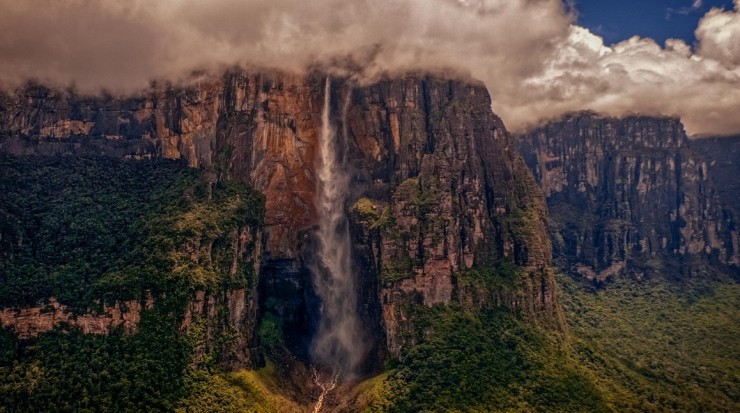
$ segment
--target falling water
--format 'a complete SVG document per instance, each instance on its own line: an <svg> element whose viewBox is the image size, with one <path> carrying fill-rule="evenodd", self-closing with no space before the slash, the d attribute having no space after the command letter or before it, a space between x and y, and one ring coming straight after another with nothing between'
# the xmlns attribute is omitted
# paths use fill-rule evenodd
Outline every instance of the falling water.
<svg viewBox="0 0 740 413"><path fill-rule="evenodd" d="M318 248L317 254L318 262L312 270L315 289L321 302L319 325L311 346L311 354L315 362L325 368L331 369L333 374L340 375L345 379L352 379L361 360L363 343L357 309L357 291L352 270L350 237L345 209L346 196L350 182L346 164L337 144L336 132L330 123L331 83L328 77L326 81L322 117L322 127L319 145L318 183L317 206L319 225L317 232ZM341 115L345 115L348 101L346 101ZM346 127L342 130L346 135Z"/></svg>

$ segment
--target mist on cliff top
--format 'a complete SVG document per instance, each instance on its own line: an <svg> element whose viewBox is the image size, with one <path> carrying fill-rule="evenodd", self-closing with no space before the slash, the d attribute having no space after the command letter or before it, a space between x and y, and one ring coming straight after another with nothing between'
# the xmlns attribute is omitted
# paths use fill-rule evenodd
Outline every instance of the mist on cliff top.
<svg viewBox="0 0 740 413"><path fill-rule="evenodd" d="M80 91L93 93L102 89L123 94L140 92L154 80L179 81L196 71L217 72L233 65L272 68L299 73L309 67L352 67L360 71L362 80L411 71L451 71L484 81L492 94L494 109L512 130L521 129L532 123L573 110L591 109L616 115L634 111L681 116L690 133L720 134L740 133L740 0L735 0L735 10L713 9L702 18L696 32L699 44L691 46L680 40L669 40L662 46L650 39L635 37L607 47L599 36L573 24L574 19L559 0L214 0L206 2L193 0L57 0L0 0L0 83L9 90L30 79L58 86L74 85Z"/></svg>

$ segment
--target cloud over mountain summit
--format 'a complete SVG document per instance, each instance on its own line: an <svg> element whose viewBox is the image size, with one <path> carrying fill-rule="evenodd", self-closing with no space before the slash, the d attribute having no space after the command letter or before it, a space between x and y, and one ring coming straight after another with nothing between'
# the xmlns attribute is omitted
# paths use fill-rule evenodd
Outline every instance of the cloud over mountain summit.
<svg viewBox="0 0 740 413"><path fill-rule="evenodd" d="M513 130L569 110L592 109L617 114L632 111L681 115L691 133L740 133L740 75L740 0L735 0L735 10L710 10L698 25L696 52L681 40L669 40L663 47L650 39L632 38L611 46L604 45L600 37L572 23L574 19L559 0L315 0L215 0L207 2L191 0L128 1L104 0L63 0L51 2L40 0L0 0L0 81L9 88L31 78L57 85L75 84L81 91L94 92L102 88L119 93L132 93L145 88L152 79L182 80L195 70L216 71L238 64L299 72L313 66L335 66L336 61L360 69L364 78L415 70L452 71L484 81L492 93L495 109Z"/></svg>

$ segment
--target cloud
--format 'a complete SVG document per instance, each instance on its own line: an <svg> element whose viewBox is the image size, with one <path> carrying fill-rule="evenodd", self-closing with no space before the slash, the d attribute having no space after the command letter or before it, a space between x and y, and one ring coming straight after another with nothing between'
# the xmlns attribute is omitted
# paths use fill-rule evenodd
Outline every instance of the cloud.
<svg viewBox="0 0 740 413"><path fill-rule="evenodd" d="M735 0L735 11L726 11L716 8L711 9L703 18L700 22L696 32L696 36L699 41L699 54L705 57L714 59L724 63L727 67L731 67L740 65L740 0Z"/></svg>
<svg viewBox="0 0 740 413"><path fill-rule="evenodd" d="M740 0L735 0L736 11L710 10L700 22L696 32L699 43L696 54L683 40L669 39L663 47L650 38L633 37L609 47L605 46L602 38L581 27L571 25L569 37L558 49L558 53L548 61L542 74L530 77L524 83L523 99L509 106L513 111L503 114L510 125L519 128L537 118L554 117L571 110L590 109L615 115L633 112L681 116L688 133L719 134L736 133L740 131L740 62Z"/></svg>
<svg viewBox="0 0 740 413"><path fill-rule="evenodd" d="M146 87L152 78L180 78L197 69L214 69L240 64L299 71L311 65L349 59L361 64L367 74L389 71L448 68L469 74L497 73L505 78L533 73L561 39L566 37L569 18L558 0L281 0L128 0L124 2L117 0L0 0L0 60L0 79L14 84L28 77L64 84L74 82L85 91L102 87L109 89L128 91Z"/></svg>
<svg viewBox="0 0 740 413"><path fill-rule="evenodd" d="M692 4L689 6L678 8L679 9L669 8L667 10L666 19L670 19L673 14L686 15L693 14L691 13L699 12L703 6L703 0L693 0Z"/></svg>
<svg viewBox="0 0 740 413"><path fill-rule="evenodd" d="M180 80L197 70L217 72L233 65L273 68L297 73L316 66L360 69L365 79L384 73L448 70L484 81L492 93L495 110L512 129L520 129L533 122L571 110L593 109L616 114L633 111L682 115L691 132L740 132L738 84L738 12L713 9L702 19L697 30L698 52L677 39L660 46L650 39L633 38L607 48L600 37L572 24L572 10L558 0L212 0L125 0L0 0L0 82L10 88L31 77L60 87L73 83L83 92L95 92L103 88L115 93L132 93L146 88L152 79Z"/></svg>

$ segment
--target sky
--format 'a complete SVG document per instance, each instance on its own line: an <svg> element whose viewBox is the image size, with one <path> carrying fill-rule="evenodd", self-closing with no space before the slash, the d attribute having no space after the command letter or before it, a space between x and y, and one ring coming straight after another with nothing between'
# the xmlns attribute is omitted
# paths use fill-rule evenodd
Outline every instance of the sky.
<svg viewBox="0 0 740 413"><path fill-rule="evenodd" d="M700 19L712 8L723 8L727 10L732 8L732 1L728 0L576 0L569 3L575 10L577 14L577 24L586 27L595 34L603 37L606 44L610 45L629 38L634 35L652 38L662 45L668 38L678 38L683 40L688 44L694 44L696 40L694 32Z"/></svg>
<svg viewBox="0 0 740 413"><path fill-rule="evenodd" d="M194 71L216 75L234 64L253 70L277 70L299 74L317 66L336 76L350 76L360 83L421 71L483 81L492 95L493 108L510 130L519 131L570 111L590 109L612 115L632 113L680 116L689 134L740 134L740 0L727 1L693 0L335 0L100 0L0 0L0 87L11 91L30 79L60 87L74 86L81 93L139 94L146 90L152 81L191 82Z"/></svg>

